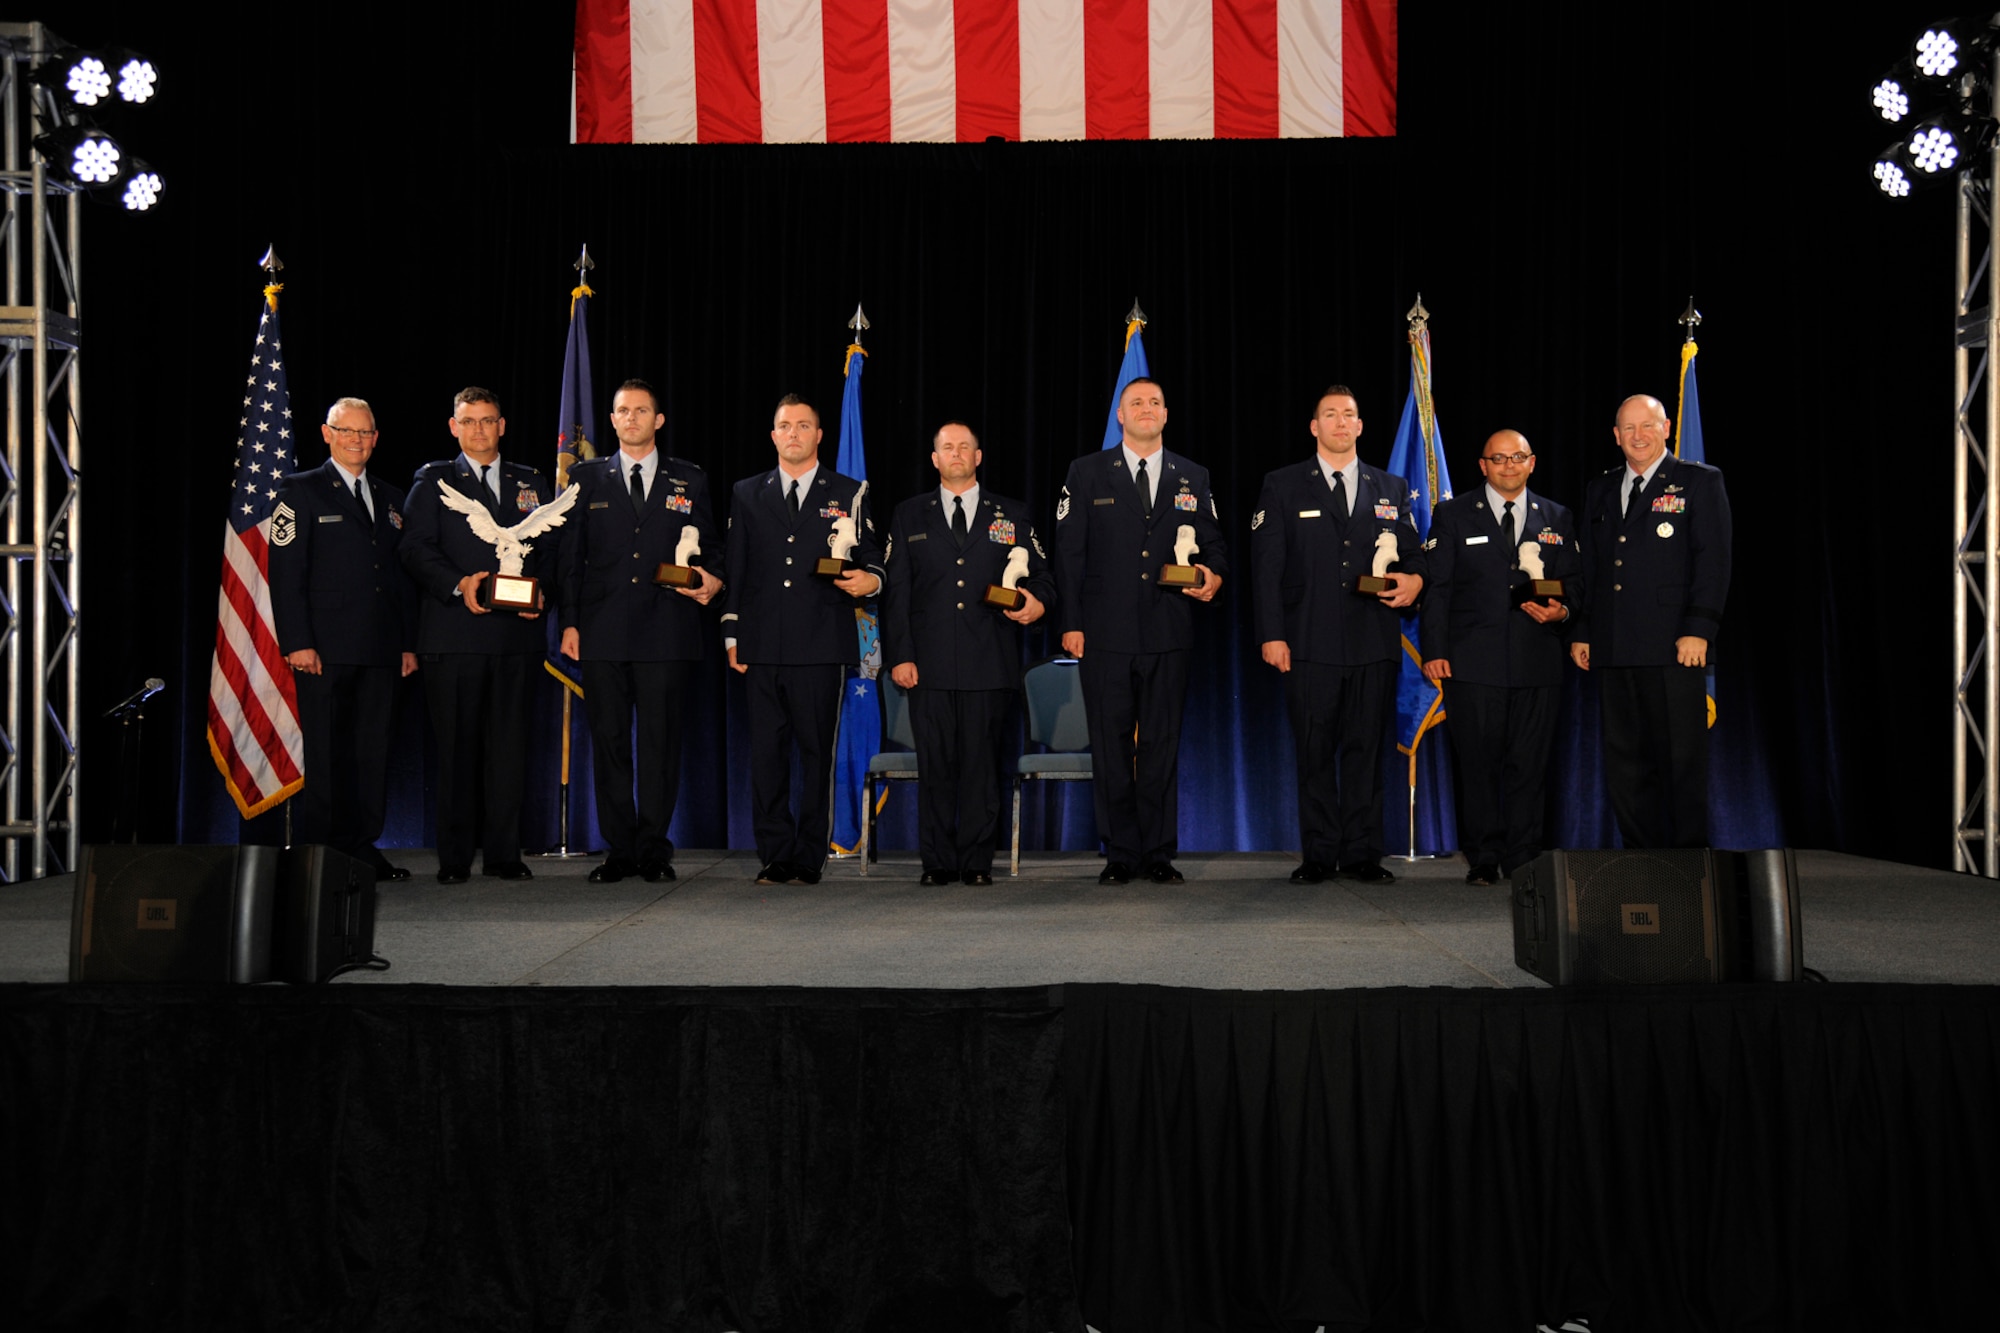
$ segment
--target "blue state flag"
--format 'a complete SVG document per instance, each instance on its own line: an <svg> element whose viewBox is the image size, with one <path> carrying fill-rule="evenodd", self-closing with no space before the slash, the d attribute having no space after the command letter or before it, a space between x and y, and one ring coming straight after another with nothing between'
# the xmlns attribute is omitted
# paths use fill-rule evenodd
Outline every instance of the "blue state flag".
<svg viewBox="0 0 2000 1333"><path fill-rule="evenodd" d="M1150 372L1143 342L1143 328L1147 321L1135 301L1133 309L1129 314L1123 356L1111 399L1102 448L1108 449L1121 445L1123 438L1123 429L1117 419L1119 402L1125 388L1135 379L1149 376Z"/></svg>
<svg viewBox="0 0 2000 1333"><path fill-rule="evenodd" d="M1683 460L1700 463L1706 462L1695 367L1698 345L1690 338L1682 344L1681 358L1680 396L1676 433L1677 437L1676 455Z"/></svg>
<svg viewBox="0 0 2000 1333"><path fill-rule="evenodd" d="M1410 851L1453 851L1456 843L1448 757L1435 746L1422 746L1423 737L1445 719L1441 685L1423 677L1417 617L1407 614L1402 618L1402 648L1396 694L1396 739L1398 751L1408 757ZM1432 398L1430 335L1421 319L1409 333L1411 356L1410 385L1388 467L1409 484L1411 517L1421 540L1427 540L1434 507L1453 495ZM1393 801L1384 803L1386 816Z"/></svg>
<svg viewBox="0 0 2000 1333"><path fill-rule="evenodd" d="M1682 344L1679 404L1675 432L1677 457L1685 461L1706 463L1705 450L1696 374L1697 343L1690 337ZM1708 724L1713 728L1717 714L1714 666L1710 664L1706 673Z"/></svg>
<svg viewBox="0 0 2000 1333"><path fill-rule="evenodd" d="M569 744L558 748L561 758L552 792L543 791L549 775L538 769L529 778L531 809L540 809L545 796L558 808L554 841L564 851L586 850L596 845L593 742L582 708L581 665L560 653L560 632L555 615L546 617L547 647L544 670L561 684L559 692L536 694L536 726L568 732ZM598 456L592 437L598 426L587 324L588 301L593 292L580 272L578 284L572 290L562 373L555 475L559 492L568 487L570 465Z"/></svg>
<svg viewBox="0 0 2000 1333"><path fill-rule="evenodd" d="M877 619L871 607L863 605L855 611L861 665L855 677L847 682L839 722L833 794L832 849L836 854L851 855L859 845L863 818L863 783L868 763L881 744L877 679L882 668ZM864 484L867 479L861 412L861 382L867 354L858 341L847 348L836 471Z"/></svg>
<svg viewBox="0 0 2000 1333"><path fill-rule="evenodd" d="M591 437L599 422L594 406L591 362L586 317L591 288L581 280L571 293L570 321L564 359L559 410L558 456L556 460L557 490L566 488L570 464L597 456Z"/></svg>

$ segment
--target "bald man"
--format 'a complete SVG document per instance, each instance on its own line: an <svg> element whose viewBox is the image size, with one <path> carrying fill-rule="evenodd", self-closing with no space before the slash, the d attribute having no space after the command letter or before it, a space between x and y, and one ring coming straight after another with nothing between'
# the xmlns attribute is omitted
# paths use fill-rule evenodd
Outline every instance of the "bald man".
<svg viewBox="0 0 2000 1333"><path fill-rule="evenodd" d="M1659 399L1637 394L1620 404L1614 434L1624 462L1591 483L1584 506L1581 531L1586 595L1571 631L1571 658L1597 677L1609 795L1626 848L1708 846L1708 749L1705 677L1731 579L1731 514L1722 476L1716 468L1681 460L1666 452L1671 425Z"/></svg>
<svg viewBox="0 0 2000 1333"><path fill-rule="evenodd" d="M1532 445L1520 431L1500 430L1487 439L1478 461L1485 485L1442 502L1434 512L1427 552L1428 581L1421 623L1424 675L1441 684L1460 788L1459 836L1469 864L1468 885L1494 885L1536 856L1544 845L1546 771L1562 682L1564 626L1571 614L1561 601L1529 598L1527 566L1539 566L1545 578L1574 580L1581 563L1574 520L1566 508L1527 488L1536 463Z"/></svg>

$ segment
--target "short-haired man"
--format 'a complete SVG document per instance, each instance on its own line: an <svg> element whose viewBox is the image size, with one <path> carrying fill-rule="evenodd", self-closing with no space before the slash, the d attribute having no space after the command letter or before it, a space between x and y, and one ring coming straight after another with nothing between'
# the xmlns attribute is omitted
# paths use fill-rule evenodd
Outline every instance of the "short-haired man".
<svg viewBox="0 0 2000 1333"><path fill-rule="evenodd" d="M1320 883L1337 873L1364 883L1394 880L1381 863L1383 828L1381 746L1389 725L1401 651L1400 612L1415 602L1424 585L1424 560L1404 479L1358 460L1363 423L1354 391L1336 383L1320 393L1309 428L1317 444L1312 458L1267 473L1252 524L1255 629L1264 661L1283 674L1294 739L1302 862L1289 878L1296 883ZM1385 537L1396 555L1387 590L1371 598L1356 591Z"/></svg>
<svg viewBox="0 0 2000 1333"><path fill-rule="evenodd" d="M1574 522L1568 509L1527 488L1536 463L1532 445L1520 431L1500 430L1487 438L1478 462L1485 485L1445 500L1433 512L1421 628L1424 675L1441 685L1460 782L1459 833L1469 864L1467 884L1494 885L1539 854L1544 842L1544 805L1547 765L1563 677L1562 628L1570 613L1560 600L1532 598L1527 584L1533 568L1549 579L1573 581L1581 565Z"/></svg>
<svg viewBox="0 0 2000 1333"><path fill-rule="evenodd" d="M750 720L753 828L761 866L758 883L819 883L829 848L834 745L847 670L860 662L854 605L882 589L884 574L863 484L820 464L822 432L816 408L793 393L777 404L771 434L778 460L774 469L743 479L733 489L726 554L726 606L723 619L729 666L746 676ZM845 572L831 577L814 572L841 533L853 537ZM801 776L801 801L795 813L790 800L794 751Z"/></svg>
<svg viewBox="0 0 2000 1333"><path fill-rule="evenodd" d="M446 487L484 506L501 527L510 527L555 497L551 482L533 466L500 459L505 420L496 397L486 389L468 387L455 396L449 428L462 447L457 457L426 464L418 470L409 496L403 559L420 592L419 656L423 664L429 713L437 741L439 883L466 882L475 850L481 850L484 873L501 879L524 880L533 876L521 857L520 819L527 755L528 686L546 648L540 611L491 610L480 599L480 585L498 571L497 548L473 532L465 515L446 508L439 495ZM540 580L544 595L551 590L556 540L537 541L523 572Z"/></svg>
<svg viewBox="0 0 2000 1333"><path fill-rule="evenodd" d="M404 493L367 472L379 437L371 407L362 399L345 396L332 403L321 431L331 456L321 467L289 474L280 484L271 524L269 574L279 646L294 673L305 754L304 785L294 800L293 840L327 845L374 866L378 880L407 881L409 870L391 865L375 846L384 826L386 779L396 682L415 670L412 592L397 555L404 525Z"/></svg>
<svg viewBox="0 0 2000 1333"><path fill-rule="evenodd" d="M968 425L952 420L935 432L931 455L940 485L897 506L885 552L887 587L882 602L881 642L892 680L909 694L919 773L921 884L990 885L1000 807L1001 733L1021 684L1019 629L1040 619L1055 594L1045 556L1024 504L981 487L977 472L984 454ZM1022 605L1004 611L983 600L989 586L1002 585L1010 564L1018 567Z"/></svg>
<svg viewBox="0 0 2000 1333"><path fill-rule="evenodd" d="M1137 874L1161 885L1184 882L1177 867L1178 753L1194 627L1192 605L1214 600L1229 569L1207 469L1161 447L1167 411L1159 382L1142 376L1121 390L1116 418L1124 430L1121 445L1073 461L1056 512L1058 612L1063 650L1078 659L1090 733L1097 826L1107 852L1099 883L1124 884ZM1175 589L1159 582L1163 566L1176 563L1176 544L1184 528L1195 541L1200 582Z"/></svg>
<svg viewBox="0 0 2000 1333"><path fill-rule="evenodd" d="M1659 399L1639 394L1624 400L1615 417L1615 437L1625 462L1590 483L1581 521L1586 600L1571 634L1571 655L1579 667L1597 672L1607 784L1623 842L1628 849L1708 846L1708 756L1706 674L1730 582L1732 519L1721 472L1711 466L1678 459L1665 450L1672 426Z"/></svg>
<svg viewBox="0 0 2000 1333"><path fill-rule="evenodd" d="M611 417L620 448L610 456L574 464L567 473L580 492L561 544L560 650L582 665L585 707L591 731L598 825L609 847L605 861L591 871L590 881L605 884L636 874L651 882L675 879L669 830L677 799L682 757L682 730L694 665L702 653L701 610L723 585L710 568L722 565L705 472L687 459L667 456L655 440L665 420L651 385L631 378L614 395ZM662 564L676 565L687 533L697 545L687 559L699 581L685 588L656 585L655 573Z"/></svg>

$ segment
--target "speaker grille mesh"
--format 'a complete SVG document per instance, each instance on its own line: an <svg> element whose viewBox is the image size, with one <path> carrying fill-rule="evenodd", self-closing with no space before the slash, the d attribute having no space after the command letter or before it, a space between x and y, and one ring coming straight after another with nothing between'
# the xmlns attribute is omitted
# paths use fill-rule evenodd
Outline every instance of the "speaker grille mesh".
<svg viewBox="0 0 2000 1333"><path fill-rule="evenodd" d="M1719 980L1707 850L1689 849L1653 851L1573 851L1563 857L1568 908L1576 940L1576 979L1646 984Z"/></svg>

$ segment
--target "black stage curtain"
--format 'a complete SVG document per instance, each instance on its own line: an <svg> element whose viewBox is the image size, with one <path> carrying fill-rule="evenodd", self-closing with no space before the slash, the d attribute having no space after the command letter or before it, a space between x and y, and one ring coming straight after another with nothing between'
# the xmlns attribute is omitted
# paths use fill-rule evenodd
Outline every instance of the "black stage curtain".
<svg viewBox="0 0 2000 1333"><path fill-rule="evenodd" d="M1989 1319L2000 1167L1989 1131L2000 1102L2000 993L1990 988L1793 986L1476 993L1436 990L1225 994L1142 987L1067 986L1065 1068L1079 1299L1086 1320L1105 1333L1331 1329L1518 1330L1584 1313L1595 1331L1969 1327Z"/></svg>
<svg viewBox="0 0 2000 1333"><path fill-rule="evenodd" d="M328 991L6 987L0 997L0 1323L13 1330L799 1330L973 1330L1076 1333L1063 1185L1059 1014L1046 990L977 993L627 990L522 992L421 987Z"/></svg>
<svg viewBox="0 0 2000 1333"><path fill-rule="evenodd" d="M1114 986L962 993L381 988L326 990L10 987L0 988L0 1319L10 1329L1006 1330L1011 1333L1361 1330L1519 1330L1583 1313L1598 1332L1984 1327L2000 1195L2000 992L1991 987L1823 986L1488 992L1417 990L1233 993Z"/></svg>
<svg viewBox="0 0 2000 1333"><path fill-rule="evenodd" d="M1571 0L1515 7L1401 4L1399 137L1385 140L942 145L570 147L566 141L571 13L557 5L508 17L469 3L224 8L206 28L168 7L73 0L63 35L149 49L166 72L159 106L121 126L132 148L168 170L165 210L145 219L94 208L88 220L84 687L89 710L110 706L148 674L165 676L143 763L113 779L109 723L84 731L84 837L103 837L121 780L140 796L142 839L227 842L237 829L202 740L223 500L265 244L286 258L285 331L296 413L310 424L339 393L369 397L384 433L375 466L395 481L455 448L444 427L453 390L477 382L500 392L513 457L552 461L571 262L585 241L598 261L590 319L601 411L617 381L639 373L664 388L670 445L726 484L770 465L770 405L787 389L836 405L848 315L862 301L874 323L864 408L877 514L931 482L926 443L940 419L964 415L985 441L987 484L1027 500L1046 529L1069 460L1097 447L1128 305L1146 306L1148 349L1173 411L1167 442L1212 468L1239 574L1203 619L1184 736L1182 842L1187 849L1289 849L1297 839L1283 696L1252 640L1244 556L1261 475L1310 451L1306 424L1319 388L1337 378L1361 395L1365 460L1386 462L1408 376L1402 317L1420 291L1433 316L1438 413L1454 482L1469 489L1486 434L1516 426L1538 445L1537 488L1571 504L1616 457L1609 425L1624 394L1673 395L1682 308L1692 292L1705 313L1701 379L1709 458L1727 472L1737 512L1736 582L1717 659L1715 842L1813 845L1941 865L1948 853L1951 212L1941 194L1894 207L1876 199L1865 165L1884 136L1860 92L1898 53L1914 20L1881 6L1813 32L1789 8L1691 0L1668 14ZM696 683L678 842L748 846L740 688L712 658ZM1593 846L1608 839L1588 679L1574 681L1556 751L1554 841ZM392 783L391 845L434 844L422 692L407 689ZM1091 847L1087 792L1058 785L1029 803L1028 846ZM527 841L554 841L555 685L543 690ZM896 800L887 845L910 844L910 802Z"/></svg>

